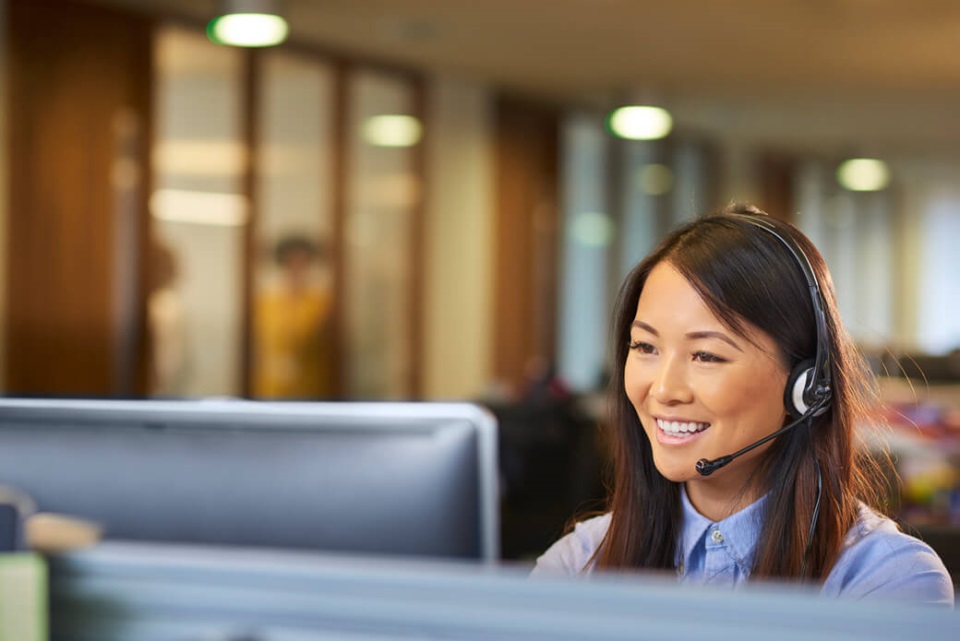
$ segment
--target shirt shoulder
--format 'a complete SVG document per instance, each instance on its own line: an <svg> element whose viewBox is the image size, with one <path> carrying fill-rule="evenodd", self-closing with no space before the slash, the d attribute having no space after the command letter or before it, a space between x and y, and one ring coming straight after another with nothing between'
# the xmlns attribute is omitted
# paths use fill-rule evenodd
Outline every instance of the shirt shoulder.
<svg viewBox="0 0 960 641"><path fill-rule="evenodd" d="M895 599L904 603L920 603L954 605L954 593L951 578L940 558L927 544L902 532L893 521L874 512L865 506L861 506L859 519L846 536L844 549L823 585L822 592L828 595L858 599L867 598Z"/></svg>
<svg viewBox="0 0 960 641"><path fill-rule="evenodd" d="M611 513L602 515L577 523L573 530L558 540L542 555L537 560L531 576L568 576L593 571L593 557L603 540L610 525Z"/></svg>

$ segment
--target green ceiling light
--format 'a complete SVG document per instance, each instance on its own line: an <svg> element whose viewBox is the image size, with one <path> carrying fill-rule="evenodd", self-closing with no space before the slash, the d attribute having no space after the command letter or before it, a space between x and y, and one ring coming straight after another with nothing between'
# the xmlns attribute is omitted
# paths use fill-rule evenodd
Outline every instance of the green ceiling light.
<svg viewBox="0 0 960 641"><path fill-rule="evenodd" d="M852 158L841 163L837 170L837 180L845 188L852 191L878 191L886 188L890 180L890 173L887 163L881 160L872 158Z"/></svg>
<svg viewBox="0 0 960 641"><path fill-rule="evenodd" d="M265 47L277 45L286 39L289 29L286 20L281 16L279 0L223 0L220 4L221 12L207 25L207 35L211 41L218 44L242 47Z"/></svg>
<svg viewBox="0 0 960 641"><path fill-rule="evenodd" d="M672 117L668 111L660 107L647 105L628 105L614 110L608 117L608 127L613 134L619 137L632 140L654 140L666 137L670 133L673 123Z"/></svg>

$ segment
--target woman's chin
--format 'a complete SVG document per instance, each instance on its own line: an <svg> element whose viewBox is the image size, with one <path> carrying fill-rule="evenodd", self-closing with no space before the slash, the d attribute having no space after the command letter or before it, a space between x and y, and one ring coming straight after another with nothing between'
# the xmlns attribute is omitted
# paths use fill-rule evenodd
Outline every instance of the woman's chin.
<svg viewBox="0 0 960 641"><path fill-rule="evenodd" d="M681 483L698 477L695 466L695 461L687 463L683 462L656 463L657 470L663 477L672 482L677 483Z"/></svg>

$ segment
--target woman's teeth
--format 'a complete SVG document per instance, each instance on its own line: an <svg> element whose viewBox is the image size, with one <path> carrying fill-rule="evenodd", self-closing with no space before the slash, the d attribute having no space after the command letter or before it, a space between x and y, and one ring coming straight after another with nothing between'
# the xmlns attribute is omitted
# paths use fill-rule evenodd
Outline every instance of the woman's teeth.
<svg viewBox="0 0 960 641"><path fill-rule="evenodd" d="M686 422L668 421L657 419L657 426L666 433L672 435L676 435L691 434L703 431L709 427L709 423Z"/></svg>

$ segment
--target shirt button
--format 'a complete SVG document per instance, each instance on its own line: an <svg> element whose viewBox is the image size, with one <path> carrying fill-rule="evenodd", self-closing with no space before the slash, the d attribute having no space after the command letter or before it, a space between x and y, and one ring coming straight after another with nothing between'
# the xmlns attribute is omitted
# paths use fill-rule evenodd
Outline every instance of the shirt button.
<svg viewBox="0 0 960 641"><path fill-rule="evenodd" d="M719 543L723 542L724 538L720 530L713 530L711 537L714 543Z"/></svg>

